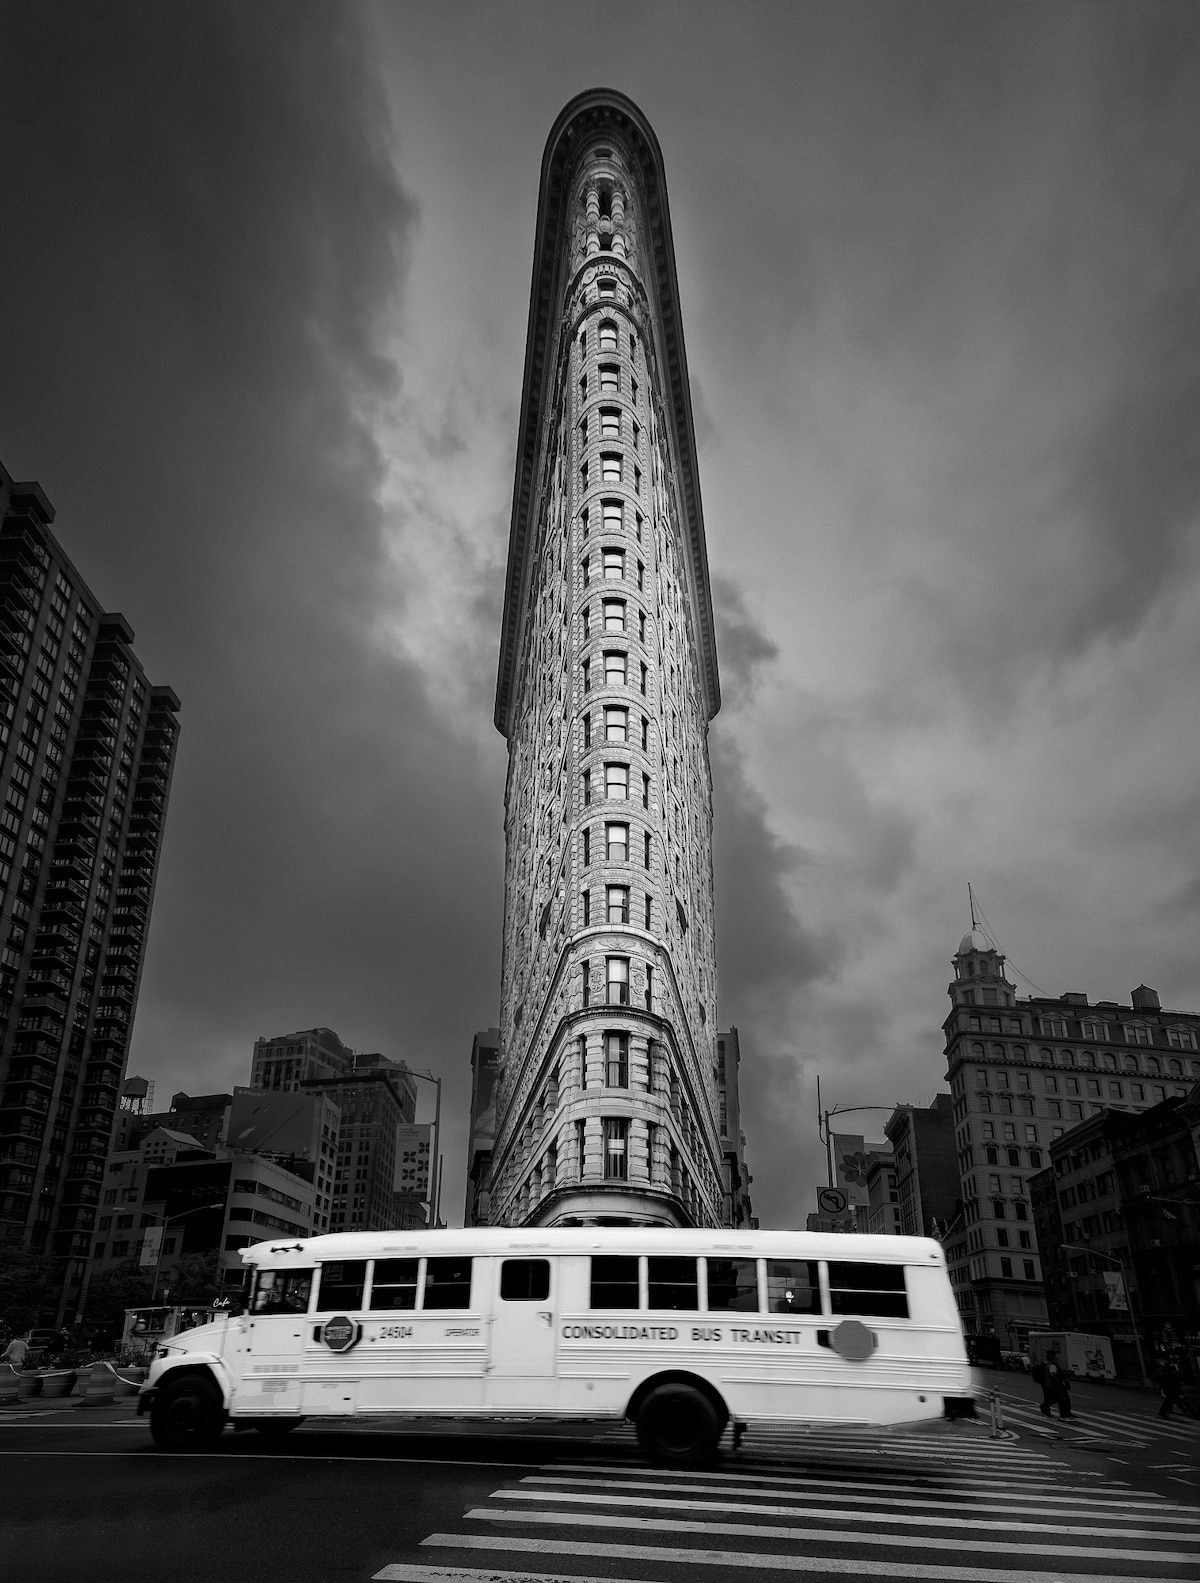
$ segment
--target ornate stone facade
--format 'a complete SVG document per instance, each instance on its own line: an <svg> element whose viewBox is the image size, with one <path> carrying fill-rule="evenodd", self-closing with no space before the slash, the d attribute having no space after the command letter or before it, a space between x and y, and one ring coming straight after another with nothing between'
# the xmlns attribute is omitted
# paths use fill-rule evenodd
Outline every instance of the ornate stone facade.
<svg viewBox="0 0 1200 1583"><path fill-rule="evenodd" d="M694 437L662 159L654 133L636 106L619 94L596 90L571 101L554 125L543 162L495 723L509 741L500 1059L489 1215L496 1224L562 1224L582 1221L721 1224L722 1164L715 1066L716 1003L711 846L712 805L706 729L720 702Z"/></svg>

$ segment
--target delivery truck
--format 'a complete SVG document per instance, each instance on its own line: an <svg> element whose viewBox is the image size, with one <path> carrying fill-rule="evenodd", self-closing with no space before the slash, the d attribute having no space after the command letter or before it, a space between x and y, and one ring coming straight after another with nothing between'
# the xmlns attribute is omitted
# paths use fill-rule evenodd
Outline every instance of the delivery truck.
<svg viewBox="0 0 1200 1583"><path fill-rule="evenodd" d="M1057 1349L1059 1363L1073 1379L1102 1381L1115 1379L1115 1373L1111 1343L1107 1336L1068 1331L1052 1332L1030 1332L1028 1339L1028 1349L1031 1367L1044 1362L1051 1351Z"/></svg>

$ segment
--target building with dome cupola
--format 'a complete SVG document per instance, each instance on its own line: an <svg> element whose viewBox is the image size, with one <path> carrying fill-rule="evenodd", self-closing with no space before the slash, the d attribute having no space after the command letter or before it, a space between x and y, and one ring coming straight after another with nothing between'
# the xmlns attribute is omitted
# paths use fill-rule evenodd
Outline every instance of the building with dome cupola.
<svg viewBox="0 0 1200 1583"><path fill-rule="evenodd" d="M663 161L656 136L640 110L619 92L584 92L563 110L551 131L542 164L495 715L509 748L501 1016L486 1214L495 1224L719 1224L736 1196L722 1152L711 853L712 799L706 731L721 702L694 430Z"/></svg>
<svg viewBox="0 0 1200 1583"><path fill-rule="evenodd" d="M1049 1145L1082 1122L1108 1109L1141 1112L1171 1095L1183 1096L1200 1076L1200 1016L1163 1010L1155 991L1139 984L1128 1007L1073 992L1057 997L1018 997L1006 974L1004 953L976 928L961 939L953 960L955 977L947 989L952 1006L943 1026L963 1208L944 1238L952 1282L966 1333L995 1336L1014 1348L1029 1330L1047 1323L1042 1264L1031 1205L1030 1179L1050 1165Z"/></svg>

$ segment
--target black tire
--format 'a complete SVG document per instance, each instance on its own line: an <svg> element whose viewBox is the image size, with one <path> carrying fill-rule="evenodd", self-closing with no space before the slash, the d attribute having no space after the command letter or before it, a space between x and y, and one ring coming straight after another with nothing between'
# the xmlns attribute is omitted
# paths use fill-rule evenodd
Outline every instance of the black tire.
<svg viewBox="0 0 1200 1583"><path fill-rule="evenodd" d="M636 1416L636 1429L640 1445L653 1462L660 1465L685 1468L702 1466L714 1460L724 1423L718 1409L707 1396L693 1386L680 1382L668 1382L653 1388L642 1402Z"/></svg>
<svg viewBox="0 0 1200 1583"><path fill-rule="evenodd" d="M254 1423L253 1427L256 1432L268 1439L276 1439L281 1438L296 1429L305 1421L303 1415L294 1417L266 1419Z"/></svg>
<svg viewBox="0 0 1200 1583"><path fill-rule="evenodd" d="M215 1444L224 1427L225 1419L220 1393L211 1378L199 1372L190 1371L167 1379L157 1390L150 1412L150 1430L155 1443L164 1451L191 1451L204 1450Z"/></svg>

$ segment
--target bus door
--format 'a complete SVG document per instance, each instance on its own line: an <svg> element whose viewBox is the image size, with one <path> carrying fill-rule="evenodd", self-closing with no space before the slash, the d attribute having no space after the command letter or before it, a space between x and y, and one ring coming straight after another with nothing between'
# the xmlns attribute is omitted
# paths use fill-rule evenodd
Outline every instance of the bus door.
<svg viewBox="0 0 1200 1583"><path fill-rule="evenodd" d="M552 1260L542 1257L498 1258L490 1328L486 1400L488 1406L535 1410L555 1405L556 1326L557 1298Z"/></svg>
<svg viewBox="0 0 1200 1583"><path fill-rule="evenodd" d="M243 1342L236 1404L238 1411L298 1415L302 1405L303 1355L306 1320L314 1273L312 1268L258 1269L248 1312L242 1322Z"/></svg>
<svg viewBox="0 0 1200 1583"><path fill-rule="evenodd" d="M317 1291L308 1322L304 1346L304 1412L352 1415L358 1404L358 1384L364 1364L364 1302L368 1264L366 1260L330 1260L319 1265Z"/></svg>

